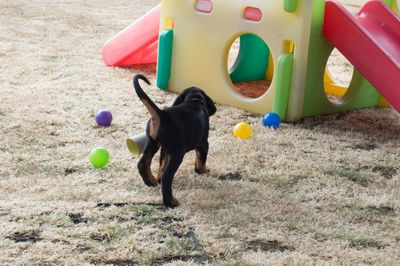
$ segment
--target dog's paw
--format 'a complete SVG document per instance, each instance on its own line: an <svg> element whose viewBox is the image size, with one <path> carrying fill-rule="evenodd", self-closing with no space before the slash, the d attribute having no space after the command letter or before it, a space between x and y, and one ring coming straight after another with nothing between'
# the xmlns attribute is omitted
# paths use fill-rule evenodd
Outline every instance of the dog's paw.
<svg viewBox="0 0 400 266"><path fill-rule="evenodd" d="M154 187L158 185L159 183L154 177L153 179L147 178L143 178L142 176L142 178L144 182L147 186Z"/></svg>
<svg viewBox="0 0 400 266"><path fill-rule="evenodd" d="M178 200L174 197L171 197L173 198L169 201L164 201L164 205L167 207L171 208L178 207L180 204Z"/></svg>
<svg viewBox="0 0 400 266"><path fill-rule="evenodd" d="M150 166L147 165L145 161L141 159L138 163L137 168L138 166L139 173L142 178L143 182L148 186L153 186L153 187L158 185L158 180L154 177L152 173L151 174ZM151 164L151 161L150 162Z"/></svg>
<svg viewBox="0 0 400 266"><path fill-rule="evenodd" d="M201 167L199 168L195 167L195 169L194 169L197 174L204 174L209 173L209 169L205 168L206 167Z"/></svg>

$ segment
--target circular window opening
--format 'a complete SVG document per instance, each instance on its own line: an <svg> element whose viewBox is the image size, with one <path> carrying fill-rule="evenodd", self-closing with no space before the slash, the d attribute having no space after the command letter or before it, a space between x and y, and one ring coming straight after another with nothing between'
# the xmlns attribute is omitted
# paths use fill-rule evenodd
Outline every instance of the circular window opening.
<svg viewBox="0 0 400 266"><path fill-rule="evenodd" d="M271 83L273 75L273 62L268 45L259 37L253 34L243 34L234 40L230 47L227 62L227 70L231 81L233 85L232 88L238 94L247 98L257 98L265 94Z"/></svg>
<svg viewBox="0 0 400 266"><path fill-rule="evenodd" d="M324 84L324 88L328 99L333 103L338 103L342 102L342 98L347 92L353 76L354 68L352 64L335 48L330 55L325 69Z"/></svg>

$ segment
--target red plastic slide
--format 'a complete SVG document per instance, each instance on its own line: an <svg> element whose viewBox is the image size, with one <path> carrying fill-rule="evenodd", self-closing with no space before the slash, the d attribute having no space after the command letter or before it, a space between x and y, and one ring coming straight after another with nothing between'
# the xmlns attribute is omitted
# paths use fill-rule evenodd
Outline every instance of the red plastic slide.
<svg viewBox="0 0 400 266"><path fill-rule="evenodd" d="M400 18L380 0L372 0L366 3L355 16L349 12L338 2L334 0L326 0L323 30L324 35L382 95L399 113L400 111Z"/></svg>
<svg viewBox="0 0 400 266"><path fill-rule="evenodd" d="M160 5L158 5L136 21L131 24L104 44L102 53L104 62L109 66L128 66L138 64L156 63L157 57L158 42L160 18Z"/></svg>

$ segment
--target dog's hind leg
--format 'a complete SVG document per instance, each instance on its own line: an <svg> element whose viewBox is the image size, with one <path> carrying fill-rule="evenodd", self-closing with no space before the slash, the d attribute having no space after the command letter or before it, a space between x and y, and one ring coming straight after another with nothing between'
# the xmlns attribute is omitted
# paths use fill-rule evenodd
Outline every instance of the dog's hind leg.
<svg viewBox="0 0 400 266"><path fill-rule="evenodd" d="M184 156L184 152L180 152L178 153L173 155L169 155L169 160L164 172L163 172L161 177L161 181L163 200L164 205L168 207L175 207L179 205L179 203L173 195L172 190L172 184L174 176L177 170L182 162Z"/></svg>
<svg viewBox="0 0 400 266"><path fill-rule="evenodd" d="M160 144L148 137L146 140L146 142L143 154L137 165L140 174L145 184L149 186L157 186L158 182L156 178L153 175L151 171L151 163L154 156L160 147Z"/></svg>
<svg viewBox="0 0 400 266"><path fill-rule="evenodd" d="M201 144L196 150L195 168L195 172L199 174L203 174L207 172L206 163L209 146L209 144L207 140Z"/></svg>
<svg viewBox="0 0 400 266"><path fill-rule="evenodd" d="M168 164L169 159L169 155L166 153L164 148L162 147L161 146L160 158L160 162L159 171L157 176L157 180L159 184L161 181L161 177L166 168Z"/></svg>

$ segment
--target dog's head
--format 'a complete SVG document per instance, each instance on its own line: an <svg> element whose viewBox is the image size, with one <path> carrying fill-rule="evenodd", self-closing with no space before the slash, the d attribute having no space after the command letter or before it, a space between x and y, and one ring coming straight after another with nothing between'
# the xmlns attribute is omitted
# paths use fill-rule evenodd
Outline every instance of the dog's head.
<svg viewBox="0 0 400 266"><path fill-rule="evenodd" d="M213 115L216 111L216 107L212 99L202 90L198 88L194 87L190 87L181 92L181 93L176 99L173 104L173 106L180 104L184 102L194 102L202 104L206 107L209 116Z"/></svg>

